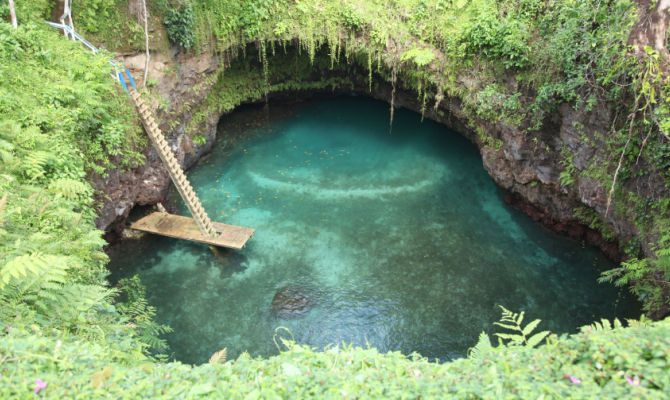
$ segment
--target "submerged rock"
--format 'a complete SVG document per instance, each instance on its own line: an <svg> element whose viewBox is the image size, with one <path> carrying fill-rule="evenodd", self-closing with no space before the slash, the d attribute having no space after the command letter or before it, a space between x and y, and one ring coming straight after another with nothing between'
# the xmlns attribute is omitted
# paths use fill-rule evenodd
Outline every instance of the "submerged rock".
<svg viewBox="0 0 670 400"><path fill-rule="evenodd" d="M125 239L134 240L142 238L145 234L145 232L140 231L128 228L127 228L122 231L122 238Z"/></svg>
<svg viewBox="0 0 670 400"><path fill-rule="evenodd" d="M274 295L271 306L271 311L277 316L284 319L297 318L304 316L317 302L316 299L307 289L295 286L288 286L281 289Z"/></svg>

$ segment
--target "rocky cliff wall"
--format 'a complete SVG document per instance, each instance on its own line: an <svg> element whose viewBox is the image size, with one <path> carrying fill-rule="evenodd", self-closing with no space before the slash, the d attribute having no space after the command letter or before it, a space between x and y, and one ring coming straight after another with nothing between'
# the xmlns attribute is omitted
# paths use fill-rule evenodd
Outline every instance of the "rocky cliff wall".
<svg viewBox="0 0 670 400"><path fill-rule="evenodd" d="M403 107L420 112L424 108L426 117L442 123L464 135L479 147L484 166L496 183L509 192L508 198L511 203L554 230L599 246L613 259L621 259L618 243L624 243L639 234L632 216L626 213L609 213L605 219L608 187L602 182L583 173L608 156L605 136L613 118L608 104L601 104L588 113L563 104L543 125L540 131L530 136L523 128L523 124L515 125L502 120L495 122L474 118L457 98L445 98L435 107L425 107L417 98L416 92L399 80L394 95L393 86L376 75L372 91L368 92L367 70L353 63L347 67L333 71L314 66L314 73L308 79L323 80L336 75L351 83L330 91L334 93L360 93L393 103L397 107ZM180 53L154 55L151 60L149 78L155 82L153 106L172 147L183 166L188 168L210 149L215 138L218 120L227 110L213 110L186 132L196 110L208 106L206 101L218 79L228 79L225 73L216 77L223 65L232 62L211 54L192 56ZM95 180L95 187L104 192L98 227L115 233L121 230L132 207L157 203L165 198L170 184L168 176L154 150L150 146L144 150L147 164L129 171L114 171L108 178ZM643 194L657 197L667 195L661 179L655 182L647 178L644 183L631 181L629 185L644 186ZM143 73L144 55L130 55L121 60L137 77ZM237 98L238 103L264 101L260 92ZM561 184L561 173L566 170L566 159L570 162L572 184ZM192 142L193 130L207 139L202 147ZM262 65L258 64L255 79L263 80ZM284 88L270 94L270 98L285 94ZM273 87L281 88L281 79L272 81ZM588 227L588 218L601 221ZM308 96L314 89L307 89L302 95ZM649 254L650 248L643 246L645 253Z"/></svg>

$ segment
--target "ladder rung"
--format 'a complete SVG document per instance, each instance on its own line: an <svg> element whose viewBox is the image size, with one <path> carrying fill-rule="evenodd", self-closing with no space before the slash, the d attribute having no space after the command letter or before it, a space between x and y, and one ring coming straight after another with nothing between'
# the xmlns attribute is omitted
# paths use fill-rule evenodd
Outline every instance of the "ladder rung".
<svg viewBox="0 0 670 400"><path fill-rule="evenodd" d="M202 205L181 167L160 129L148 107L146 106L137 92L131 90L131 95L142 118L145 129L174 181L188 206L200 231L207 236L215 237L217 233L212 224L212 222Z"/></svg>

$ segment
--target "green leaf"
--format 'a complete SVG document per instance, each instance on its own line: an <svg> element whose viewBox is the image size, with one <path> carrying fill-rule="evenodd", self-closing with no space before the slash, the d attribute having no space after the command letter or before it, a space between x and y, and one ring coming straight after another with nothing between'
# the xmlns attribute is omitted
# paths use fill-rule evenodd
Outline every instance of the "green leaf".
<svg viewBox="0 0 670 400"><path fill-rule="evenodd" d="M527 337L528 336L529 336L541 321L540 319L536 319L524 327L523 331L523 335Z"/></svg>
<svg viewBox="0 0 670 400"><path fill-rule="evenodd" d="M516 331L520 331L520 329L518 326L514 325L506 324L498 322L494 322L493 324L504 328Z"/></svg>
<svg viewBox="0 0 670 400"><path fill-rule="evenodd" d="M510 340L515 343L522 343L524 338L520 335L515 334L495 333L495 335L502 339Z"/></svg>
<svg viewBox="0 0 670 400"><path fill-rule="evenodd" d="M482 357L483 353L493 348L492 347L489 336L483 331L482 331L479 336L478 342L474 347L469 350L468 355L469 358L480 360Z"/></svg>
<svg viewBox="0 0 670 400"><path fill-rule="evenodd" d="M529 338L527 342L527 346L531 347L535 347L537 345L551 333L548 331L542 331L538 333Z"/></svg>

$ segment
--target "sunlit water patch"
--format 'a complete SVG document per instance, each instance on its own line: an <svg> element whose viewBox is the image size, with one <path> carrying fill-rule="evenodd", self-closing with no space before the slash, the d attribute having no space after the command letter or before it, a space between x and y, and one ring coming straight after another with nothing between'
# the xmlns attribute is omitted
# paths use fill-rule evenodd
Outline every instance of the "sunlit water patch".
<svg viewBox="0 0 670 400"><path fill-rule="evenodd" d="M596 251L554 235L503 203L502 195L484 170L477 149L452 131L404 110L396 112L392 134L388 129L388 106L372 100L346 97L309 103L271 106L269 111L253 106L225 118L219 133L226 137L243 137L231 151L216 143L212 154L190 171L189 177L213 220L256 228L256 234L243 251L229 253L223 259L215 258L206 246L154 236L123 243L111 249L113 281L138 273L146 287L150 303L158 308L157 320L176 329L167 338L176 359L197 364L206 361L212 353L226 347L231 358L247 350L252 356L269 356L278 352L272 339L274 328L285 325L299 342L319 347L342 342L373 346L383 351L415 352L442 360L463 356L482 330L491 332L500 315L499 304L543 320L542 328L558 333L571 332L597 318L636 315L636 305L612 287L595 282L600 271L612 265ZM289 312L272 302L288 302Z"/></svg>

